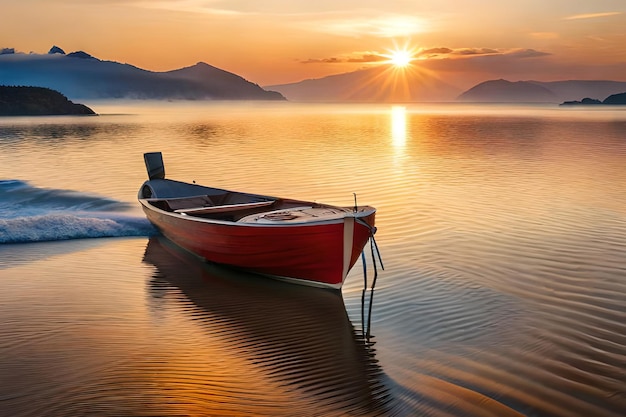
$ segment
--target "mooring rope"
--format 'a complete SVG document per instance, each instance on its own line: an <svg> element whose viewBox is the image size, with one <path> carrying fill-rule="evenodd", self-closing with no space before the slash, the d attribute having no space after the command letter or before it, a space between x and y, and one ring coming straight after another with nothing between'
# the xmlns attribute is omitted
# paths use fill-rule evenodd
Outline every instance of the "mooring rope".
<svg viewBox="0 0 626 417"><path fill-rule="evenodd" d="M360 219L355 219L356 222L367 227L370 231L370 252L371 252L374 275L370 291L369 303L368 307L367 320L365 320L365 298L368 286L367 267L365 248L361 253L361 257L363 266L364 286L362 291L361 306L362 329L365 340L369 343L371 335L371 319L375 285L378 277L378 264L375 257L378 256L378 260L380 264L381 269L384 270L384 266L380 252L380 251L374 237L377 229Z"/></svg>
<svg viewBox="0 0 626 417"><path fill-rule="evenodd" d="M370 248L372 256L372 260L374 269L374 276L371 289L373 290L375 286L378 275L378 270L377 266L376 257L377 255L382 270L385 270L384 266L380 252L374 236L377 230L377 228L370 225L366 222L360 219L356 218L355 219L356 222L368 228L370 232ZM365 250L361 252L364 272L364 289L367 288L367 268L365 256Z"/></svg>

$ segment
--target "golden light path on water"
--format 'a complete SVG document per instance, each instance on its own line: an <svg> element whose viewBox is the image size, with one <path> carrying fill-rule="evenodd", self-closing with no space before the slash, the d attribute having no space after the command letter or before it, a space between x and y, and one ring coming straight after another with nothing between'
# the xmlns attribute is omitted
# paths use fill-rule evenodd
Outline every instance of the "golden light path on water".
<svg viewBox="0 0 626 417"><path fill-rule="evenodd" d="M407 135L407 126L406 107L402 106L392 106L391 111L391 132L392 142L393 146L397 148L401 148L406 145Z"/></svg>

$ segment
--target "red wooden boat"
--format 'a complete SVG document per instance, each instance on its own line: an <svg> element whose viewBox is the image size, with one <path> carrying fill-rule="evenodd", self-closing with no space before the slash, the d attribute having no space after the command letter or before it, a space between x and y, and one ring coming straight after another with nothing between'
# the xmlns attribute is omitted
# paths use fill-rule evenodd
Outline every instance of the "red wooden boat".
<svg viewBox="0 0 626 417"><path fill-rule="evenodd" d="M267 276L307 285L339 289L370 238L375 232L375 208L367 206L341 207L313 202L231 191L166 179L161 152L143 154L149 178L139 190L138 198L149 221L157 227L163 235L178 245L210 262L229 265Z"/></svg>

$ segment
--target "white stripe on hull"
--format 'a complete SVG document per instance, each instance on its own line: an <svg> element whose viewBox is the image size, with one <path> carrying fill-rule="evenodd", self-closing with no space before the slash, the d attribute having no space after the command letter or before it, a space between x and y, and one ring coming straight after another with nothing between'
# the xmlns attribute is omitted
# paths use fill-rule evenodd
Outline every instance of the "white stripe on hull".
<svg viewBox="0 0 626 417"><path fill-rule="evenodd" d="M355 221L354 217L345 217L344 220L343 250L343 261L342 284L345 279L350 269L350 262L352 254L354 235L354 225Z"/></svg>

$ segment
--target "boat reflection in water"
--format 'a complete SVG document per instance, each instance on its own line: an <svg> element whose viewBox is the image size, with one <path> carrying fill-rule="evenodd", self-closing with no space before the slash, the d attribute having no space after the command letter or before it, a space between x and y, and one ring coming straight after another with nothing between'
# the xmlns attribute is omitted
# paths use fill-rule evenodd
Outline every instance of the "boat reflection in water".
<svg viewBox="0 0 626 417"><path fill-rule="evenodd" d="M206 263L175 246L165 238L158 236L150 238L143 261L157 268L149 283L150 301L160 312L165 308L162 304L176 300L177 308L196 324L200 324L199 334L180 335L208 345L195 359L202 368L203 354L210 363L235 363L237 377L224 382L224 376L219 374L222 403L230 414L267 415L382 415L387 413L391 397L383 381L384 374L376 362L371 344L355 330L348 317L340 291L321 289L284 283ZM205 403L205 411L219 412L219 405ZM205 381L210 386L216 381ZM205 377L214 378L209 372Z"/></svg>

